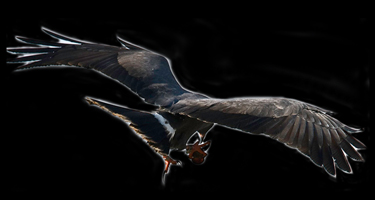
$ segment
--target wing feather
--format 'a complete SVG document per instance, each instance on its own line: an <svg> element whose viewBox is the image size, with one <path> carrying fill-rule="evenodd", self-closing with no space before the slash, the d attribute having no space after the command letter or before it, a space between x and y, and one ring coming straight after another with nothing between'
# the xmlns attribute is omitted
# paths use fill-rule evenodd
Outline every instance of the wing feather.
<svg viewBox="0 0 375 200"><path fill-rule="evenodd" d="M77 44L88 43L87 41L83 41L76 39L60 34L49 29L44 27L42 27L42 31L50 36L59 40L61 40Z"/></svg>
<svg viewBox="0 0 375 200"><path fill-rule="evenodd" d="M345 140L342 140L339 144L339 145L350 158L355 161L364 161L364 160L361 155L357 150L352 147L350 143Z"/></svg>
<svg viewBox="0 0 375 200"><path fill-rule="evenodd" d="M46 41L19 36L15 38L20 42L33 45L37 45L39 47L17 47L7 48L7 52L22 55L16 58L7 62L10 63L26 63L16 69L25 69L44 66L53 66L68 65L81 67L96 70L118 81L139 95L148 103L163 106L168 106L179 99L181 95L185 96L204 98L205 96L193 93L182 88L176 80L170 68L168 60L164 57L160 55L134 45L118 37L117 38L124 47L119 47L93 43L72 38L42 27L42 31L52 37L60 41L54 42ZM26 57L21 54L33 54Z"/></svg>
<svg viewBox="0 0 375 200"><path fill-rule="evenodd" d="M67 44L62 44L54 42L50 42L36 39L33 39L25 37L19 36L15 36L16 40L22 43L36 45L40 46L55 47L55 48L58 47L62 47L66 45Z"/></svg>
<svg viewBox="0 0 375 200"><path fill-rule="evenodd" d="M43 54L52 52L56 50L57 49L51 48L46 48L34 47L30 48L30 47L19 48L15 47L16 48L7 48L7 51L12 54Z"/></svg>
<svg viewBox="0 0 375 200"><path fill-rule="evenodd" d="M296 147L296 139L298 136L298 132L300 125L301 117L297 115L296 117L295 124L294 122L293 126L290 136L289 140L286 144L291 147Z"/></svg>
<svg viewBox="0 0 375 200"><path fill-rule="evenodd" d="M265 133L267 129L268 129L275 125L276 124L278 124L274 122L279 119L273 118L263 118L266 120L262 123L255 124L251 127L256 131L253 132L264 133Z"/></svg>
<svg viewBox="0 0 375 200"><path fill-rule="evenodd" d="M323 139L321 127L315 124L314 125L314 137L311 144L310 153L310 157L313 162L318 166L321 167L323 163L322 147Z"/></svg>
<svg viewBox="0 0 375 200"><path fill-rule="evenodd" d="M296 117L295 115L290 115L281 126L284 126L283 130L279 133L278 138L279 141L285 143L288 141L292 130L292 126L294 125Z"/></svg>
<svg viewBox="0 0 375 200"><path fill-rule="evenodd" d="M304 138L306 141L307 135L306 133L305 135L306 129L306 120L302 119L300 123L301 123L298 131L298 137L297 148L302 152L305 154L306 154L306 149L303 149L306 142L304 142Z"/></svg>
<svg viewBox="0 0 375 200"><path fill-rule="evenodd" d="M349 134L345 134L340 127L339 129L337 129L339 133L341 131L340 137L346 138L344 139L356 148L359 149L366 149L366 147L362 142L355 138L351 135Z"/></svg>
<svg viewBox="0 0 375 200"><path fill-rule="evenodd" d="M323 155L323 166L325 171L329 174L335 177L336 175L335 165L334 162L330 146L332 145L331 140L329 129L323 129L323 137L324 139L322 151Z"/></svg>
<svg viewBox="0 0 375 200"><path fill-rule="evenodd" d="M333 143L330 148L331 148L332 153L333 157L334 158L338 168L339 168L343 171L347 173L352 173L352 170L347 159L347 158L344 154L342 150L339 146L336 141L338 139L332 139ZM333 133L332 136L333 137L335 137Z"/></svg>

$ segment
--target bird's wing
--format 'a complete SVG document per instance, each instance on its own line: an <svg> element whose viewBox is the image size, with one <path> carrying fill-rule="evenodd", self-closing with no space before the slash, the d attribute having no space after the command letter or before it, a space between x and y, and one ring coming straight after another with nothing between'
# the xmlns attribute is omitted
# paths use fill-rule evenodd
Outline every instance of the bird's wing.
<svg viewBox="0 0 375 200"><path fill-rule="evenodd" d="M173 133L171 133L165 125L163 125L162 117L155 113L151 113L137 110L135 110L118 105L107 102L97 99L86 97L86 101L90 104L98 107L121 119L126 122L131 129L136 133L156 152L163 156L169 155L170 144L169 140Z"/></svg>
<svg viewBox="0 0 375 200"><path fill-rule="evenodd" d="M59 40L59 42L53 42L45 41L18 36L15 38L20 42L35 45L39 47L18 47L6 48L9 53L21 55L18 58L8 61L8 63L26 63L17 69L31 68L45 66L50 66L69 65L92 69L100 72L118 81L126 86L141 97L147 102L155 105L168 106L180 95L185 94L192 94L180 86L174 77L167 59L162 56L132 44L120 38L117 38L123 47L110 46L102 44L96 44L71 38L44 28L41 28L45 33Z"/></svg>
<svg viewBox="0 0 375 200"><path fill-rule="evenodd" d="M365 148L365 145L353 137L351 133L361 132L360 130L348 126L327 114L329 111L312 105L295 100L283 98L239 98L237 99L204 99L194 100L184 99L179 101L170 108L170 112L182 114L208 122L255 134L263 134L279 141L292 148L298 149L300 152L308 157L317 165L324 168L326 172L333 176L336 174L335 165L344 172L349 173L353 173L346 155L357 161L363 161L363 158L357 150Z"/></svg>

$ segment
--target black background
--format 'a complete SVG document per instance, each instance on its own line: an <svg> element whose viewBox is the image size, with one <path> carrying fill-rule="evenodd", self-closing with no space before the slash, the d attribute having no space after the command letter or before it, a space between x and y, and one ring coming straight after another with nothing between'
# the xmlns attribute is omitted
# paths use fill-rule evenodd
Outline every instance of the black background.
<svg viewBox="0 0 375 200"><path fill-rule="evenodd" d="M209 155L204 165L194 165L180 152L171 153L173 158L183 160L183 167L172 167L166 178L166 186L161 185L161 174L163 170L163 161L143 141L130 131L125 124L98 109L88 106L82 98L87 95L103 99L138 109L153 110L153 106L142 103L139 98L118 83L90 70L69 67L56 69L49 68L12 72L17 65L6 65L2 66L3 120L3 133L6 137L5 160L9 177L7 184L12 192L27 192L59 194L77 192L89 194L106 193L143 194L147 191L197 193L250 192L268 194L272 191L290 194L309 192L319 193L331 191L340 192L350 191L365 192L370 181L371 147L370 143L369 76L369 20L360 18L340 19L283 19L279 18L208 20L197 19L189 20L135 20L129 17L129 20L116 20L38 19L7 21L6 46L23 46L15 41L14 36L19 35L40 39L53 40L40 30L41 25L74 38L117 46L116 33L127 40L164 55L171 60L173 70L178 80L185 88L219 98L254 96L282 96L308 102L336 112L335 117L346 124L365 128L364 133L355 135L369 147L362 153L366 163L351 162L355 175L349 175L338 171L337 179L330 178L324 171L296 152L269 138L254 136L217 126L206 136L213 141L209 151ZM5 53L8 59L15 56Z"/></svg>

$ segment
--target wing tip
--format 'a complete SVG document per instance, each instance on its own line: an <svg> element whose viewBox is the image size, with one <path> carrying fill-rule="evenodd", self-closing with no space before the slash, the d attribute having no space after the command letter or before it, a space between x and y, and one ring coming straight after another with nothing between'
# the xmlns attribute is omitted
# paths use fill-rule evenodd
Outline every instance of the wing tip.
<svg viewBox="0 0 375 200"><path fill-rule="evenodd" d="M342 128L347 132L351 134L364 132L366 130L363 128L359 128L351 127L346 125L345 124Z"/></svg>
<svg viewBox="0 0 375 200"><path fill-rule="evenodd" d="M29 43L27 40L30 38L24 36L16 35L14 37L16 41L20 42L21 43L27 44L31 44L33 43Z"/></svg>
<svg viewBox="0 0 375 200"><path fill-rule="evenodd" d="M136 50L134 49L148 50L142 47L132 43L120 37L119 34L116 34L117 41L118 40L121 44L122 46L129 50L133 49Z"/></svg>
<svg viewBox="0 0 375 200"><path fill-rule="evenodd" d="M66 45L68 45L67 44L55 42L50 42L37 39L34 39L23 36L16 35L15 38L15 40L21 43L27 44L31 45L44 46L51 48L60 48Z"/></svg>
<svg viewBox="0 0 375 200"><path fill-rule="evenodd" d="M73 38L62 34L52 30L46 27L42 26L41 27L41 31L53 38L59 40L59 43L68 44L79 45L87 43L91 43L91 42L79 40L80 39Z"/></svg>

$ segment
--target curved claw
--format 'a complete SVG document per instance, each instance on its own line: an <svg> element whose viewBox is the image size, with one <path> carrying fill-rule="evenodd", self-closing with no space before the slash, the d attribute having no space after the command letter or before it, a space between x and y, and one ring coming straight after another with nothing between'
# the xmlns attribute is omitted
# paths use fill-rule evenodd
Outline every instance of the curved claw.
<svg viewBox="0 0 375 200"><path fill-rule="evenodd" d="M170 165L172 164L175 165L180 165L182 164L178 161L174 160L167 155L168 156L163 156L163 157L165 164L165 168L164 172L167 173L168 173Z"/></svg>

